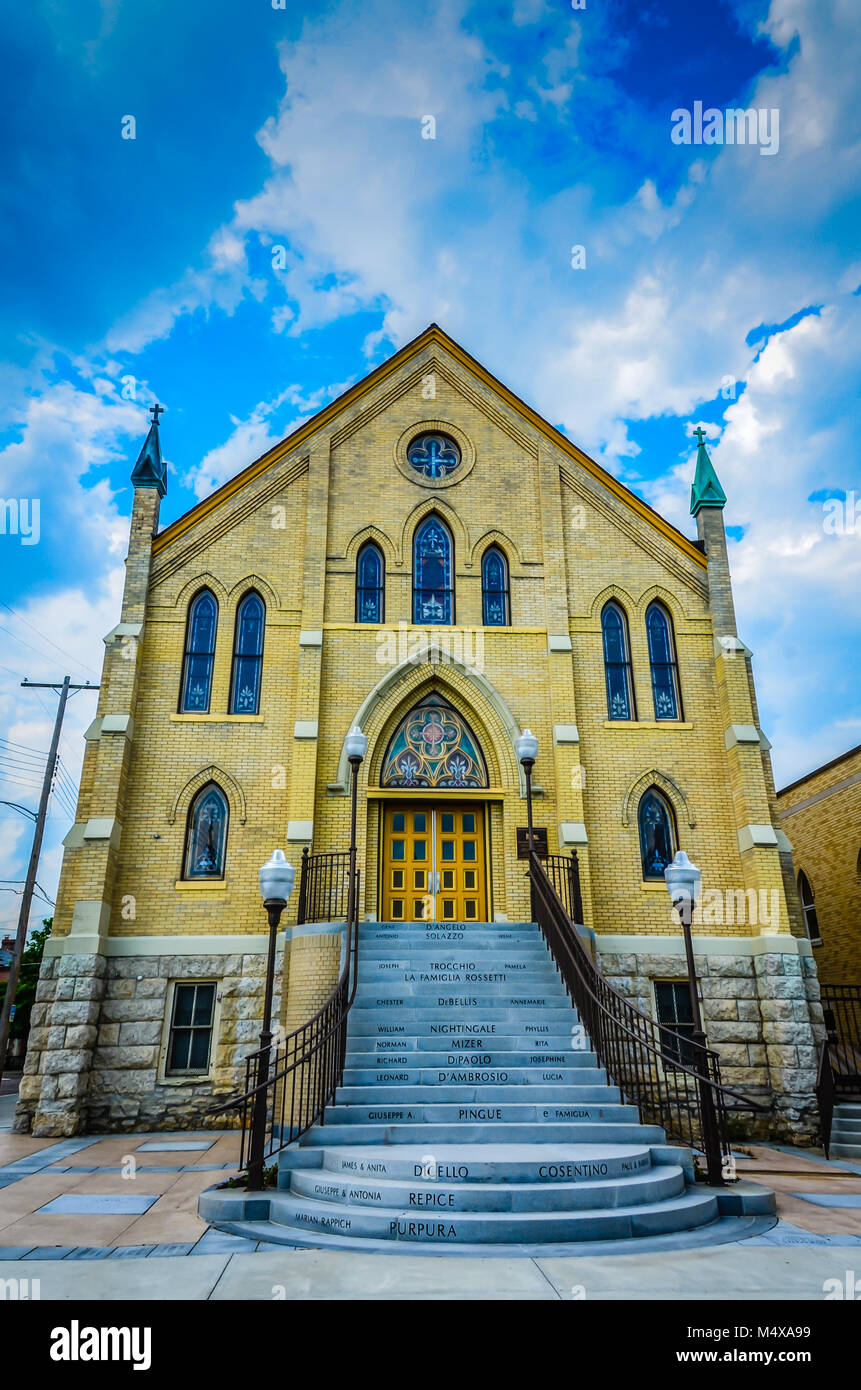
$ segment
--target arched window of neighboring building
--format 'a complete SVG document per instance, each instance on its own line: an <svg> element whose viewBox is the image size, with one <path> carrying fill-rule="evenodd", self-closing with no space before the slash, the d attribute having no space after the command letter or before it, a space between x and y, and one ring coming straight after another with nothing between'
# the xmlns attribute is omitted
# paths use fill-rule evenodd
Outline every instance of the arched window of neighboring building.
<svg viewBox="0 0 861 1390"><path fill-rule="evenodd" d="M491 546L484 553L482 560L482 587L483 625L505 626L510 624L510 596L508 564L505 555L497 546Z"/></svg>
<svg viewBox="0 0 861 1390"><path fill-rule="evenodd" d="M674 639L670 615L659 603L653 602L646 611L646 623L655 715L656 720L681 718L681 702Z"/></svg>
<svg viewBox="0 0 861 1390"><path fill-rule="evenodd" d="M262 676L263 649L265 622L265 606L260 596L253 591L245 595L237 608L231 681L230 714L256 714L259 710Z"/></svg>
<svg viewBox="0 0 861 1390"><path fill-rule="evenodd" d="M416 624L450 624L454 622L453 549L450 532L439 517L432 514L417 529L414 541L413 620Z"/></svg>
<svg viewBox="0 0 861 1390"><path fill-rule="evenodd" d="M385 567L383 555L379 547L372 542L368 542L359 551L356 568L356 586L355 619L356 623L382 623L384 619L385 579Z"/></svg>
<svg viewBox="0 0 861 1390"><path fill-rule="evenodd" d="M195 712L206 713L209 709L216 638L218 610L216 599L209 589L203 589L194 598L189 607L180 697L180 712Z"/></svg>
<svg viewBox="0 0 861 1390"><path fill-rule="evenodd" d="M673 811L668 801L656 787L650 787L641 798L638 810L638 822L643 875L644 879L663 879L665 867L672 861L676 848L676 838Z"/></svg>
<svg viewBox="0 0 861 1390"><path fill-rule="evenodd" d="M616 603L611 601L605 605L602 614L603 646L608 708L609 720L629 720L635 717L633 686L627 620L623 609Z"/></svg>
<svg viewBox="0 0 861 1390"><path fill-rule="evenodd" d="M807 935L811 940L819 940L821 936L814 900L814 893L808 877L803 871L799 871L797 883Z"/></svg>
<svg viewBox="0 0 861 1390"><path fill-rule="evenodd" d="M227 799L216 783L210 781L195 796L189 809L183 879L207 878L223 878L224 872L229 812Z"/></svg>

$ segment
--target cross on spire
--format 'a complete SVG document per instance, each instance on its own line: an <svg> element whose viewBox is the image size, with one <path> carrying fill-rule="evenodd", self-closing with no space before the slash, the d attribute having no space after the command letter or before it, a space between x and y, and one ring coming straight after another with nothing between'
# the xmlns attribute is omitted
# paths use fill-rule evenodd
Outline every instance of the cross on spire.
<svg viewBox="0 0 861 1390"><path fill-rule="evenodd" d="M153 418L153 422L157 427L159 423L159 415L164 412L165 408L155 403L150 409L150 412Z"/></svg>
<svg viewBox="0 0 861 1390"><path fill-rule="evenodd" d="M692 432L697 436L698 440L698 444L701 448L704 443L704 436L705 432L702 427L698 427Z"/></svg>

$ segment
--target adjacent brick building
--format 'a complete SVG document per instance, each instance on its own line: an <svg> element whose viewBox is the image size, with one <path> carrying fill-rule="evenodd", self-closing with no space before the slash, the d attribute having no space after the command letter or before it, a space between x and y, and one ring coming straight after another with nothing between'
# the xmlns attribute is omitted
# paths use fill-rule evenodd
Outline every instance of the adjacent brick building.
<svg viewBox="0 0 861 1390"><path fill-rule="evenodd" d="M777 799L779 822L791 842L806 930L812 941L820 979L827 984L861 984L861 746L857 746L779 791Z"/></svg>
<svg viewBox="0 0 861 1390"><path fill-rule="evenodd" d="M435 325L178 521L158 531L165 476L155 421L137 463L125 593L119 623L108 636L98 714L89 730L77 818L67 840L54 928L45 956L16 1126L41 1134L199 1122L212 1099L235 1089L259 1028L266 925L256 871L279 843L297 865L303 850L343 851L350 835L346 732L358 723L369 740L359 779L360 918L521 920L529 916L528 888L516 834L525 824L525 784L513 741L527 726L538 735L535 818L553 852L579 852L585 916L603 971L646 1010L686 1027L682 938L662 880L665 860L679 846L703 869L704 900L695 931L706 1027L728 1083L767 1099L783 1128L811 1132L819 1008L815 963L798 902L789 845L778 820L768 743L759 726L750 654L736 631L722 514L725 499L700 436L691 506L698 539L683 535L523 403ZM295 894L285 917L280 1009L284 1026L300 1024L326 996L338 971L340 928L296 926Z"/></svg>

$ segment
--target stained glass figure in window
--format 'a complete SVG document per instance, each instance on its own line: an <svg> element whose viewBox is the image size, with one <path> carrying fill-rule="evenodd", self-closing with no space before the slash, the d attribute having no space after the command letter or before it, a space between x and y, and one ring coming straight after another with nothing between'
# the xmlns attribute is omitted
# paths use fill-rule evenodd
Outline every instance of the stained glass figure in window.
<svg viewBox="0 0 861 1390"><path fill-rule="evenodd" d="M492 546L485 551L482 560L482 582L483 624L504 626L510 624L510 602L508 568L506 557L498 547Z"/></svg>
<svg viewBox="0 0 861 1390"><path fill-rule="evenodd" d="M656 720L679 718L680 699L677 667L670 617L659 603L651 603L646 614L646 623L655 715Z"/></svg>
<svg viewBox="0 0 861 1390"><path fill-rule="evenodd" d="M257 593L251 592L243 598L237 610L234 643L230 712L236 714L258 714L261 688L265 613L263 601Z"/></svg>
<svg viewBox="0 0 861 1390"><path fill-rule="evenodd" d="M224 868L229 811L225 796L215 783L208 783L196 794L189 811L184 878L223 878Z"/></svg>
<svg viewBox="0 0 861 1390"><path fill-rule="evenodd" d="M418 527L414 542L414 590L413 621L418 624L451 624L453 620L452 541L447 528L437 516L431 515Z"/></svg>
<svg viewBox="0 0 861 1390"><path fill-rule="evenodd" d="M204 589L195 597L190 606L187 624L180 702L180 712L205 712L209 711L218 612L216 600L208 589Z"/></svg>
<svg viewBox="0 0 861 1390"><path fill-rule="evenodd" d="M356 592L355 621L361 623L380 623L384 621L384 601L385 571L383 554L375 543L368 543L363 546L358 555L356 571Z"/></svg>
<svg viewBox="0 0 861 1390"><path fill-rule="evenodd" d="M461 463L461 453L456 443L446 435L434 433L419 435L411 443L407 451L407 458L411 465L427 479L441 479L450 474Z"/></svg>
<svg viewBox="0 0 861 1390"><path fill-rule="evenodd" d="M675 838L672 812L666 800L656 788L652 787L644 793L640 801L638 813L639 835L644 879L662 879L667 865L672 861L675 851Z"/></svg>
<svg viewBox="0 0 861 1390"><path fill-rule="evenodd" d="M488 786L487 773L483 758L474 737L462 717L447 703L438 696L431 696L412 709L396 730L390 742L383 764L382 785L388 787L420 787L463 788Z"/></svg>
<svg viewBox="0 0 861 1390"><path fill-rule="evenodd" d="M626 617L622 609L615 602L609 602L602 611L603 646L608 708L609 720L630 720L633 716L633 688Z"/></svg>

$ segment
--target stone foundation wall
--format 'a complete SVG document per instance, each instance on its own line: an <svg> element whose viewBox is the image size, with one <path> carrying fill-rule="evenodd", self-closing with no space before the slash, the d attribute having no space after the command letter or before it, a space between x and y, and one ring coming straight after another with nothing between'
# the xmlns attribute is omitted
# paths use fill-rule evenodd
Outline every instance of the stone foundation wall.
<svg viewBox="0 0 861 1390"><path fill-rule="evenodd" d="M778 949L757 954L695 954L703 1019L709 1046L719 1054L723 1084L768 1108L764 1115L740 1111L740 1119L753 1137L765 1137L797 1143L818 1142L819 1116L815 1090L818 1050L824 1037L815 962L812 957ZM655 1017L652 980L687 979L686 963L681 942L678 954L600 951L601 973L642 1012Z"/></svg>
<svg viewBox="0 0 861 1390"><path fill-rule="evenodd" d="M258 1045L262 1019L266 955L256 954L127 956L118 957L66 955L46 957L42 964L14 1130L61 1137L84 1132L123 1132L138 1129L179 1129L230 1125L230 1118L207 1113L217 1101L244 1087L245 1059ZM208 1078L165 1077L164 1072L171 981L217 980L211 1069ZM280 1017L281 952L276 957L273 1021Z"/></svg>

